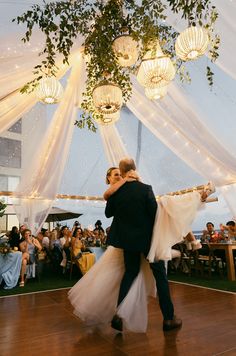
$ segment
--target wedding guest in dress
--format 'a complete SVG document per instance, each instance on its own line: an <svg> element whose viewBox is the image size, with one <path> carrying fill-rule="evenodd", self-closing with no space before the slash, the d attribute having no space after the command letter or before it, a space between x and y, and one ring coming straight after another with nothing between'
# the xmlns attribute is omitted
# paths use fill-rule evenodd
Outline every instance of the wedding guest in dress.
<svg viewBox="0 0 236 356"><path fill-rule="evenodd" d="M22 264L20 278L20 287L24 287L25 280L26 268L27 264L31 263L31 264L35 262L35 254L37 250L40 251L42 250L42 247L38 240L31 235L31 230L27 229L25 229L22 233L22 234L24 241L21 242L19 246L20 250L22 253Z"/></svg>
<svg viewBox="0 0 236 356"><path fill-rule="evenodd" d="M95 258L95 254L88 251L82 240L83 234L83 232L81 228L76 228L73 234L73 236L71 244L71 248L72 256L75 261L77 266L83 275L87 273L89 270L94 264L96 260Z"/></svg>

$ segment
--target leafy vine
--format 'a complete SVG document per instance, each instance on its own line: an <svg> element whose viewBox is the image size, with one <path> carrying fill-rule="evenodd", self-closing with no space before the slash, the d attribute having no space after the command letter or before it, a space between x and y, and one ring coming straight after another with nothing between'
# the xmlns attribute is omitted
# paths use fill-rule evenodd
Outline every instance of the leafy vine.
<svg viewBox="0 0 236 356"><path fill-rule="evenodd" d="M207 29L210 39L209 57L213 63L217 58L220 40L218 35L214 33L214 26L218 16L216 8L212 5L210 0L165 0L143 0L138 4L133 0L74 0L45 3L41 6L33 5L30 10L13 20L18 23L25 23L27 29L23 41L26 42L30 40L33 29L37 26L45 34L45 46L40 54L43 59L34 69L35 78L24 86L21 91L28 92L34 90L41 78L48 75L55 76L57 72L56 57L58 53L62 54L64 63L68 63L73 44L78 36L82 35L84 39L84 54L88 58L86 70L87 74L86 90L83 94L83 101L81 105L83 112L80 119L76 121L76 125L81 128L86 127L93 131L97 131L93 119L99 119L102 115L96 111L93 104L92 95L94 87L109 76L110 81L119 85L122 91L124 104L130 98L132 90L130 75L136 72L141 62L143 55L151 42L158 38L164 53L170 56L176 67L180 80L190 80L189 74L186 70L182 60L176 57L174 46L178 33L174 28L166 24L167 17L166 12L168 8L173 12L178 14L192 26L201 26ZM138 61L130 68L121 67L112 48L112 43L117 36L121 35L125 26L130 35L141 44ZM208 64L206 74L209 85L213 86L213 72Z"/></svg>

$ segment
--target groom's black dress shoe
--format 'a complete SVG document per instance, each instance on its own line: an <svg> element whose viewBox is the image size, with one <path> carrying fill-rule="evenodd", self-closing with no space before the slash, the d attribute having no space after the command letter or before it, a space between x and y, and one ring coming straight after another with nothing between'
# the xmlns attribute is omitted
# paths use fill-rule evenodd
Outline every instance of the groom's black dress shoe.
<svg viewBox="0 0 236 356"><path fill-rule="evenodd" d="M171 320L164 320L163 323L163 330L166 331L167 331L179 328L182 326L182 320L178 318L177 319L174 315L174 318Z"/></svg>
<svg viewBox="0 0 236 356"><path fill-rule="evenodd" d="M123 331L123 324L122 320L118 315L114 315L112 320L111 322L111 326L112 328L121 332Z"/></svg>

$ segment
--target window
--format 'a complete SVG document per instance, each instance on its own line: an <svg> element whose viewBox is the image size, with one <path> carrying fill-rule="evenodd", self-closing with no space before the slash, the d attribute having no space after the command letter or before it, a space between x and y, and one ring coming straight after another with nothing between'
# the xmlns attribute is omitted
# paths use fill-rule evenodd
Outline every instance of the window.
<svg viewBox="0 0 236 356"><path fill-rule="evenodd" d="M0 191L15 191L16 188L20 180L20 177L18 176L14 176L0 175ZM6 204L13 204L13 200L15 204L16 204L18 200L15 198L9 197L5 197L4 199Z"/></svg>
<svg viewBox="0 0 236 356"><path fill-rule="evenodd" d="M12 168L21 168L21 141L17 140L10 139L2 137L0 137L0 166Z"/></svg>
<svg viewBox="0 0 236 356"><path fill-rule="evenodd" d="M0 175L0 191L7 191L8 189L8 176L4 175Z"/></svg>
<svg viewBox="0 0 236 356"><path fill-rule="evenodd" d="M19 135L22 131L22 119L19 119L15 124L8 129L8 131L16 133L19 133Z"/></svg>

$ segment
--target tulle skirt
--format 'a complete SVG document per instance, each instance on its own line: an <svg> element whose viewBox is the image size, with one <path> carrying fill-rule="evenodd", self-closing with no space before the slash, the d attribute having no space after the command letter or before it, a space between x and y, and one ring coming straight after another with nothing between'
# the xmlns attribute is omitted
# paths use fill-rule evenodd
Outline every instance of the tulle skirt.
<svg viewBox="0 0 236 356"><path fill-rule="evenodd" d="M68 296L71 303L74 307L74 314L76 315L88 325L93 325L106 324L110 322L114 314L117 313L123 318L124 329L136 332L145 332L147 327L147 299L148 295L155 296L155 282L148 262L142 257L141 269L139 274L135 280L128 294L117 310L117 304L118 296L121 280L124 274L124 269L123 250L110 246L99 260L76 284L69 292Z"/></svg>

